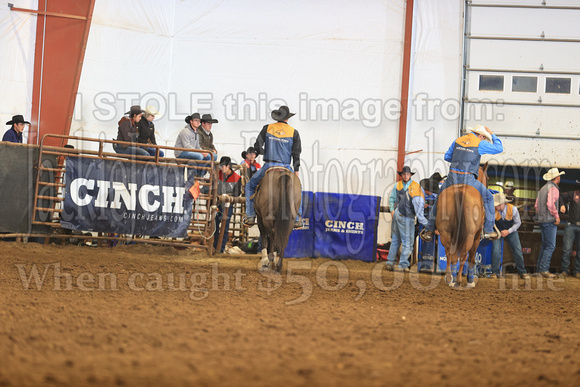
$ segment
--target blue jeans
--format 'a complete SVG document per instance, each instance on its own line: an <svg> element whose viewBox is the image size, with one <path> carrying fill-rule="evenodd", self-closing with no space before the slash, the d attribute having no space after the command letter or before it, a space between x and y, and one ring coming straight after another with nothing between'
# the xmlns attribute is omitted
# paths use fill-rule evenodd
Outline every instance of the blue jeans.
<svg viewBox="0 0 580 387"><path fill-rule="evenodd" d="M116 153L123 154L127 154L137 156L150 156L149 152L143 148L134 146L128 146L127 148L123 148L119 145L117 144L113 144L113 148Z"/></svg>
<svg viewBox="0 0 580 387"><path fill-rule="evenodd" d="M576 246L576 250L577 254L575 258L575 272L580 274L580 255L579 257L580 249L580 226L570 223L566 227L564 232L563 243L563 254L561 260L562 272L568 272L569 267L570 263L570 253L575 242Z"/></svg>
<svg viewBox="0 0 580 387"><path fill-rule="evenodd" d="M256 173L252 177L246 184L245 192L246 198L246 216L255 216L256 214L254 208L254 200L250 199L254 194L257 186L260 181L264 176L267 170L272 167L276 166L280 166L284 167L290 171L294 172L292 167L288 164L281 163L277 162L266 162L262 168L258 169ZM302 202L301 200L297 220L299 219L302 213Z"/></svg>
<svg viewBox="0 0 580 387"><path fill-rule="evenodd" d="M202 153L190 151L182 151L177 158L193 160L199 161L202 160L207 161L211 160L211 156L209 153L204 157ZM200 170L196 170L195 174L199 177L205 175L206 171L202 169L198 169ZM189 163L192 165L198 165L204 167L210 166L208 165L210 164L203 164Z"/></svg>
<svg viewBox="0 0 580 387"><path fill-rule="evenodd" d="M145 147L147 148L143 148L149 153L149 155L154 157L156 152L156 148L150 147ZM164 152L161 150L159 150L159 157L164 157Z"/></svg>
<svg viewBox="0 0 580 387"><path fill-rule="evenodd" d="M399 262L399 268L404 269L409 267L409 258L413 251L414 238L415 234L415 219L402 216L397 208L393 213L392 218L392 238L386 265L393 265L399 248L402 243L402 249Z"/></svg>
<svg viewBox="0 0 580 387"><path fill-rule="evenodd" d="M221 247L218 253L223 253L225 248L226 243L228 239L228 235L231 217L233 212L233 206L231 205L229 206L227 216L226 214L225 220L223 215L224 213L225 207L222 203L219 207L219 210L216 214L215 223L216 228L215 229L214 240L213 245L215 250L217 251L217 247L221 225L221 222L224 221L226 222L225 226L224 235Z"/></svg>
<svg viewBox="0 0 580 387"><path fill-rule="evenodd" d="M496 240L492 241L492 265L491 270L493 274L500 275L501 248L501 244L504 239L510 247L516 266L518 274L525 274L526 272L520 239L517 231L509 234L504 238L503 237Z"/></svg>
<svg viewBox="0 0 580 387"><path fill-rule="evenodd" d="M482 183L475 179L474 174L461 174L451 171L442 185L437 200L440 197L443 190L452 185L461 184L467 184L477 189L480 193L482 197L485 212L484 231L486 233L490 233L494 231L495 215L495 210L493 196L487 188ZM429 232L435 230L437 211L437 201L434 202L431 210L426 228Z"/></svg>
<svg viewBox="0 0 580 387"><path fill-rule="evenodd" d="M542 244L540 252L537 263L537 268L538 272L548 272L550 267L551 258L556 246L557 225L552 222L547 222L545 223L540 223L540 227L542 240Z"/></svg>

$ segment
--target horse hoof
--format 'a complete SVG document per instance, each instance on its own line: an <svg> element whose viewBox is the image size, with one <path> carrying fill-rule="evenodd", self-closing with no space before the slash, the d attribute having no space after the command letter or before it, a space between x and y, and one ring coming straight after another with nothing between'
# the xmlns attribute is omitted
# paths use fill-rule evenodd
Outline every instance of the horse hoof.
<svg viewBox="0 0 580 387"><path fill-rule="evenodd" d="M456 283L455 282L452 282L448 283L449 287L455 287Z"/></svg>
<svg viewBox="0 0 580 387"><path fill-rule="evenodd" d="M475 288L475 282L469 282L466 284L466 288Z"/></svg>
<svg viewBox="0 0 580 387"><path fill-rule="evenodd" d="M265 266L260 267L259 271L262 272L266 272L270 270L268 266L267 265L263 265Z"/></svg>

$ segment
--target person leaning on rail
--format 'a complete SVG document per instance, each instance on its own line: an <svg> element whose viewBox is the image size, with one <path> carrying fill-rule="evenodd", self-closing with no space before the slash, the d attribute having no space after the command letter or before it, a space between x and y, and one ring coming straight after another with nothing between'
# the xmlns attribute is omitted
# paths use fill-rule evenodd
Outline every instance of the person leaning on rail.
<svg viewBox="0 0 580 387"><path fill-rule="evenodd" d="M480 193L482 197L485 211L484 234L484 238L489 239L496 239L500 236L494 229L494 217L495 211L493 197L487 188L474 177L478 174L481 155L488 154L498 154L503 152L503 145L500 139L488 128L478 124L474 129L468 128L469 133L455 140L449 148L444 157L445 161L451 162L449 173L440 190L439 196L448 186L459 184L467 184L477 189ZM428 224L421 236L422 239L428 242L432 240L436 224L437 208L437 202L434 203L430 214Z"/></svg>
<svg viewBox="0 0 580 387"><path fill-rule="evenodd" d="M218 120L213 118L211 114L203 114L200 120L200 125L201 129L198 128L199 139L200 149L213 153L215 161L218 157L218 153L214 145L212 129L213 124L218 123Z"/></svg>
<svg viewBox="0 0 580 387"><path fill-rule="evenodd" d="M16 115L12 117L12 119L5 124L7 125L11 125L11 128L7 130L3 136L2 141L10 142L15 143L23 143L23 132L26 125L30 125L30 122L24 120L23 115Z"/></svg>
<svg viewBox="0 0 580 387"><path fill-rule="evenodd" d="M139 132L137 125L142 118L143 111L139 105L131 106L130 111L126 112L124 117L122 117L118 123L118 130L117 141L137 143ZM141 156L150 156L149 152L142 148L137 146L130 146L122 144L113 144L113 148L117 154L127 154Z"/></svg>

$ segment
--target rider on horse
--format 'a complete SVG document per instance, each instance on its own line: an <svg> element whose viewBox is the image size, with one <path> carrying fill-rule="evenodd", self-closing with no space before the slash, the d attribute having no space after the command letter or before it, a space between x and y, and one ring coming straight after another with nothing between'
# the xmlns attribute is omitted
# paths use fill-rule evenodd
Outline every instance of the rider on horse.
<svg viewBox="0 0 580 387"><path fill-rule="evenodd" d="M248 226L253 226L256 222L256 216L254 208L254 202L251 197L254 195L256 188L268 169L272 167L283 167L293 172L298 176L298 172L300 164L301 142L298 131L288 124L288 119L296 114L290 112L288 106L281 106L279 109L272 111L271 116L277 123L265 125L258 136L255 143L254 147L258 155L263 153L264 157L264 166L255 173L247 183L245 191L246 197L246 216L244 219L244 225ZM301 220L297 219L294 228L301 228L302 224ZM299 219L300 217L302 208L299 209ZM289 165L292 160L294 165Z"/></svg>
<svg viewBox="0 0 580 387"><path fill-rule="evenodd" d="M500 236L494 231L495 211L493 196L485 186L475 178L479 169L481 155L488 154L498 154L503 152L503 146L501 141L497 136L492 133L490 129L481 125L477 125L474 129L468 128L470 133L455 140L446 153L444 159L451 163L449 173L440 190L440 195L447 187L457 184L467 184L477 189L480 193L482 197L485 211L484 234L484 238L489 239L496 239ZM435 203L431 211L428 224L425 229L425 232L421 234L421 238L426 241L431 241L435 227L437 211L437 203Z"/></svg>

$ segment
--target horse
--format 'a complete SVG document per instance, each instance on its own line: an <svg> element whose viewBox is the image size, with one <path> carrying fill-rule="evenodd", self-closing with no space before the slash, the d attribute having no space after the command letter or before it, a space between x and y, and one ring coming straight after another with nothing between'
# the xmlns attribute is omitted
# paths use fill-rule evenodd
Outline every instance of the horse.
<svg viewBox="0 0 580 387"><path fill-rule="evenodd" d="M436 226L439 233L441 242L445 249L447 257L447 265L445 279L449 286L460 287L464 263L469 253L469 266L467 288L475 288L475 282L469 281L474 269L476 251L480 243L485 218L483 200L478 190L471 186L464 184L458 184L447 187L439 196ZM478 179L486 188L488 178L486 172L488 166L487 162L483 167L479 168ZM455 282L455 267L459 258L460 263L458 276Z"/></svg>
<svg viewBox="0 0 580 387"><path fill-rule="evenodd" d="M299 179L294 173L282 167L269 168L261 180L254 198L254 203L262 244L262 258L260 264L260 271L274 270L281 272L285 249L294 226L301 202L301 184Z"/></svg>

